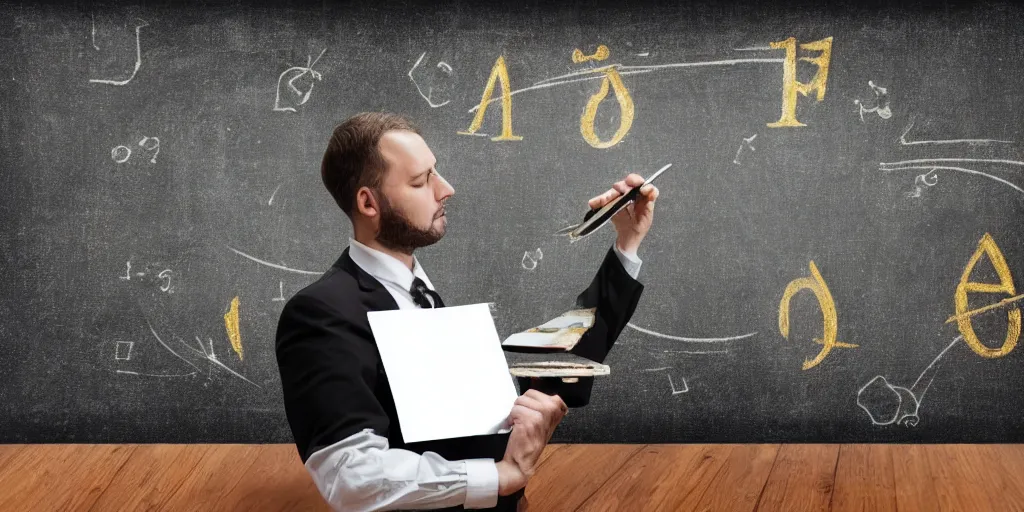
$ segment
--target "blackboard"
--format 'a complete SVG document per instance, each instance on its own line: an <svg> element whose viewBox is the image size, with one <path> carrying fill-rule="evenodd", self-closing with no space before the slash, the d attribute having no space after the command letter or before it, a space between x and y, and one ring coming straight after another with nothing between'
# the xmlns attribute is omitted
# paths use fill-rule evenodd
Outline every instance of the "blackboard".
<svg viewBox="0 0 1024 512"><path fill-rule="evenodd" d="M495 302L498 331L503 337L570 309L614 239L610 227L574 244L551 233L579 220L585 201L628 172L648 174L667 163L654 227L640 250L644 294L632 321L607 359L612 375L596 379L591 405L569 414L554 438L560 442L1019 442L1024 439L1024 356L1017 342L1024 257L1024 181L1023 10L1004 4L873 7L668 2L640 4L452 3L441 8L413 2L393 5L85 4L4 4L0 35L0 213L0 341L0 442L290 442L273 351L274 331L283 301L328 268L347 244L350 226L320 182L319 163L332 127L357 111L399 111L415 120L456 192L448 204L448 235L417 255L449 304ZM493 73L493 98L478 127L472 122ZM501 140L506 102L513 140ZM1003 283L980 292L971 283Z"/></svg>

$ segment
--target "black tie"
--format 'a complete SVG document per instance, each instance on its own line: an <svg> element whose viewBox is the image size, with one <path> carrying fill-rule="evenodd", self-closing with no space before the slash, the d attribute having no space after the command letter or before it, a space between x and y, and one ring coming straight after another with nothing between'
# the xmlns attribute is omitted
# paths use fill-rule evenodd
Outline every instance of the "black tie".
<svg viewBox="0 0 1024 512"><path fill-rule="evenodd" d="M422 308L443 308L444 304L437 292L428 288L424 282L419 277L415 277L410 291L413 301Z"/></svg>

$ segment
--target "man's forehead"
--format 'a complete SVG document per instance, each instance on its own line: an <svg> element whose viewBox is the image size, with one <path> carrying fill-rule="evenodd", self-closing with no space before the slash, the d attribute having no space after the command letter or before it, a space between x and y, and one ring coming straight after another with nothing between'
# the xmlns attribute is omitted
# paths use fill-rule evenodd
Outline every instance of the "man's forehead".
<svg viewBox="0 0 1024 512"><path fill-rule="evenodd" d="M425 142L419 135L411 131L393 130L385 133L380 139L379 146L381 153L388 165L388 169L411 175L418 174L433 167L436 161L434 156Z"/></svg>

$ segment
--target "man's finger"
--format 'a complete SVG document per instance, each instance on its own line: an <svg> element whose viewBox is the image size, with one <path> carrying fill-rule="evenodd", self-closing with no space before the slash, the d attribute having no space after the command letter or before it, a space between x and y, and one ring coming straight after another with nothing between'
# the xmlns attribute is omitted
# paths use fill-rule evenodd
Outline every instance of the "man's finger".
<svg viewBox="0 0 1024 512"><path fill-rule="evenodd" d="M630 188L634 187L639 186L644 183L645 179L641 176L635 173L631 173L623 180L626 185Z"/></svg>
<svg viewBox="0 0 1024 512"><path fill-rule="evenodd" d="M612 200L630 191L633 186L629 185L624 179L613 184L611 189L591 199L588 204L592 209L601 207L603 206Z"/></svg>
<svg viewBox="0 0 1024 512"><path fill-rule="evenodd" d="M552 395L552 399L556 406L563 414L568 411L568 407L562 398L558 395Z"/></svg>
<svg viewBox="0 0 1024 512"><path fill-rule="evenodd" d="M558 423L567 412L568 407L559 395L549 395L539 392L526 396L531 391L537 391L531 389L525 394L517 399L516 403L522 405L529 407L542 413L548 422L552 427Z"/></svg>
<svg viewBox="0 0 1024 512"><path fill-rule="evenodd" d="M529 420L536 411L521 405L515 405L511 410L509 416L513 424L519 424Z"/></svg>
<svg viewBox="0 0 1024 512"><path fill-rule="evenodd" d="M657 188L652 184L648 184L641 187L640 191L640 195L645 199L652 202L657 199L659 192Z"/></svg>
<svg viewBox="0 0 1024 512"><path fill-rule="evenodd" d="M520 405L514 406L510 415L517 424L521 423L542 422L544 418L542 413L534 409Z"/></svg>
<svg viewBox="0 0 1024 512"><path fill-rule="evenodd" d="M635 213L642 215L650 214L654 210L655 202L659 194L658 189L652 185L647 185L640 189L642 190L635 203Z"/></svg>
<svg viewBox="0 0 1024 512"><path fill-rule="evenodd" d="M526 394L520 396L515 400L514 404L524 406L533 410L542 411L544 406L540 399Z"/></svg>
<svg viewBox="0 0 1024 512"><path fill-rule="evenodd" d="M602 207L610 201L619 195L619 193L613 189L611 189L599 195L592 198L588 201L588 204L591 209L596 209Z"/></svg>
<svg viewBox="0 0 1024 512"><path fill-rule="evenodd" d="M537 400L544 400L551 396L536 389L531 388L525 392L522 396L528 396Z"/></svg>

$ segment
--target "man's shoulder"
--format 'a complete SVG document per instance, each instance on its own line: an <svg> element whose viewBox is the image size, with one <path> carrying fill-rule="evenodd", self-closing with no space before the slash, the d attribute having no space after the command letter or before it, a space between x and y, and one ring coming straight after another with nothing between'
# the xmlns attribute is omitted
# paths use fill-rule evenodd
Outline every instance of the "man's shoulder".
<svg viewBox="0 0 1024 512"><path fill-rule="evenodd" d="M361 291L357 279L349 273L337 267L332 267L315 281L302 288L288 299L282 312L282 319L299 311L309 314L324 315L335 317L340 320L356 320L360 318L365 318L365 308L361 306L362 302L360 298Z"/></svg>

